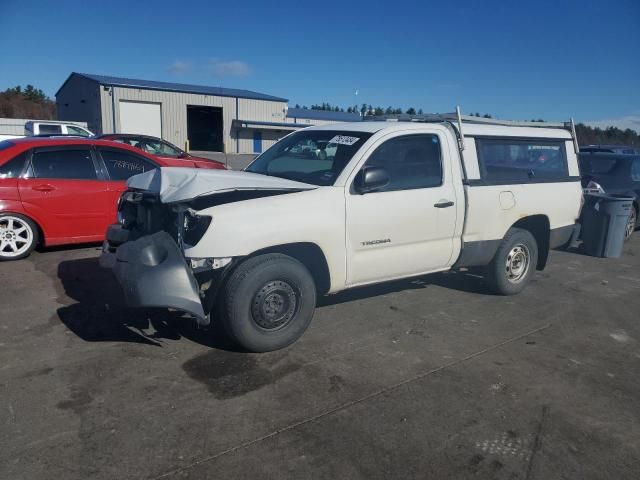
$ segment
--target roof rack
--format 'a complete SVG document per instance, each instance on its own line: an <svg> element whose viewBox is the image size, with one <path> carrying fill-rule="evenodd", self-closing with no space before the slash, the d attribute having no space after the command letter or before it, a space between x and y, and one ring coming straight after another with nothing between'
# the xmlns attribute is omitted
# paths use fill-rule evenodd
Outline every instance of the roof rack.
<svg viewBox="0 0 640 480"><path fill-rule="evenodd" d="M426 123L437 122L458 122L458 117L456 112L451 113L414 115L403 114L372 116L366 116L364 121L375 121L422 122ZM460 119L465 123L470 123L491 125L512 126L547 128L567 128L571 122L561 123L522 121L504 120L464 115L460 115Z"/></svg>
<svg viewBox="0 0 640 480"><path fill-rule="evenodd" d="M464 150L464 140L463 123L503 126L532 127L539 128L560 128L569 130L572 136L576 152L580 151L579 150L573 117L569 122L556 123L550 122L514 121L472 116L462 114L458 105L455 112L438 114L427 114L417 115L401 114L368 116L363 117L365 121L409 122L427 123L446 122L456 125L458 128L460 148Z"/></svg>

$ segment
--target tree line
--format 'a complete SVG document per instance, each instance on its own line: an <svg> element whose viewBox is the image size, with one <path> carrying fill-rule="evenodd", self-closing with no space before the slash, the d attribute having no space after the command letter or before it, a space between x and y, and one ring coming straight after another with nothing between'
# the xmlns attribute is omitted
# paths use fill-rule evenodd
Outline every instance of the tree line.
<svg viewBox="0 0 640 480"><path fill-rule="evenodd" d="M582 124L576 124L576 135L580 145L606 144L623 145L628 145L636 147L640 147L640 136L638 132L628 128L623 130L617 127L611 126L605 128L593 127Z"/></svg>
<svg viewBox="0 0 640 480"><path fill-rule="evenodd" d="M17 86L13 88L9 88L0 93L0 117L7 118L29 118L47 120L52 120L56 118L56 107L55 102L48 97L41 89L37 89L32 84L25 87Z"/></svg>
<svg viewBox="0 0 640 480"><path fill-rule="evenodd" d="M301 109L305 109L325 111L345 112L350 113L358 113L364 116L397 115L401 114L414 115L423 115L424 113L422 108L417 109L413 107L405 109L389 106L385 108L378 106L375 107L369 104L356 105L347 107L334 106L326 102L319 104L312 104L309 108L305 105L296 104L294 108ZM478 112L470 114L473 116L488 118L492 118L491 115L487 114L482 115Z"/></svg>
<svg viewBox="0 0 640 480"><path fill-rule="evenodd" d="M25 87L17 86L0 92L0 117L7 118L30 118L46 120L56 119L56 103L42 91L29 84ZM581 123L576 125L576 132L580 145L597 144L615 144L628 145L640 147L640 136L638 132L628 128L623 130L617 127L611 126L605 128L593 127ZM422 108L410 107L404 110L400 108L389 106L385 108L368 104L355 105L344 108L324 102L320 104L314 104L309 107L296 104L296 108L327 111L358 113L363 116L396 115L401 114L420 115L424 113ZM472 116L492 118L490 114L475 112ZM536 122L544 122L544 119L532 119Z"/></svg>
<svg viewBox="0 0 640 480"><path fill-rule="evenodd" d="M628 128L624 130L614 126L610 126L605 128L593 127L580 123L576 125L576 134L580 145L603 144L615 144L636 146L640 146L640 136L638 132ZM418 109L411 107L405 110L391 106L384 108L379 106L375 107L371 105L366 104L350 106L347 109L324 102L320 104L314 104L309 107L305 105L296 104L296 108L326 111L344 112L351 113L358 113L364 116L396 115L401 114L416 115L421 115L424 113L422 108ZM475 112L468 115L478 117L489 118L493 118L491 114ZM538 118L529 120L533 122L544 122L545 120Z"/></svg>

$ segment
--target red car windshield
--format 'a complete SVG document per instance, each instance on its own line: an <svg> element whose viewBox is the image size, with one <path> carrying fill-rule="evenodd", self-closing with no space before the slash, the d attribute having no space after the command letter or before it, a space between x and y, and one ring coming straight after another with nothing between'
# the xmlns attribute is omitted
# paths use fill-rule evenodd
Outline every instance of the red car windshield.
<svg viewBox="0 0 640 480"><path fill-rule="evenodd" d="M129 145L144 151L149 154L156 156L179 158L185 156L185 152L167 142L157 139L138 137L112 137L114 138L104 137L107 139L115 141Z"/></svg>

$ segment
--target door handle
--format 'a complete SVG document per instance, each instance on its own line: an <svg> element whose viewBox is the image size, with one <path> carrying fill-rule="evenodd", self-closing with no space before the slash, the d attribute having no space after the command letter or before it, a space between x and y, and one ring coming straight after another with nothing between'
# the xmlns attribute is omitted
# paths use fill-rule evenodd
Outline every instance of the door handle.
<svg viewBox="0 0 640 480"><path fill-rule="evenodd" d="M47 192L55 190L55 188L53 185L47 184L40 184L42 185L37 185L32 187L32 190L38 191Z"/></svg>
<svg viewBox="0 0 640 480"><path fill-rule="evenodd" d="M435 208L446 208L450 207L454 205L454 202L452 201L448 201L444 200L436 203L434 205Z"/></svg>

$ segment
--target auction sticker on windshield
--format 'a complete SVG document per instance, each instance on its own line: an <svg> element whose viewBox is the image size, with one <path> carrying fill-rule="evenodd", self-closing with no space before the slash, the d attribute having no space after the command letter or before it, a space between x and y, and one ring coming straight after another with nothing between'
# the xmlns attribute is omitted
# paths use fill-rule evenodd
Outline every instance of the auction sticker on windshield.
<svg viewBox="0 0 640 480"><path fill-rule="evenodd" d="M336 135L328 142L331 143L350 146L355 144L359 139L358 137L346 136L340 135Z"/></svg>

